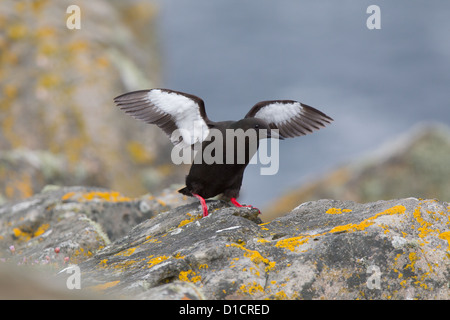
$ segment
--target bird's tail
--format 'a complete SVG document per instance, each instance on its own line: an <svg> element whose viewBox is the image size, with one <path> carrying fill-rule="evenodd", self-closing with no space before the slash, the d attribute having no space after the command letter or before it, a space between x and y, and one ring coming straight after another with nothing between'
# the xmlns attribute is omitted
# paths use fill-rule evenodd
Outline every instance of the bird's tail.
<svg viewBox="0 0 450 320"><path fill-rule="evenodd" d="M192 196L192 193L187 189L189 188L185 187L183 188L178 190L178 192L184 195L188 196Z"/></svg>

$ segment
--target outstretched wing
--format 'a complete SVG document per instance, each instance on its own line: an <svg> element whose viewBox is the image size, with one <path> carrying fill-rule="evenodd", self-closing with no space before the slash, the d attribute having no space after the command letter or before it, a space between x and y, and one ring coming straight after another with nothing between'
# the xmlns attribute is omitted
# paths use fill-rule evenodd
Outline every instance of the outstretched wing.
<svg viewBox="0 0 450 320"><path fill-rule="evenodd" d="M212 123L207 117L204 106L203 100L196 96L180 92L167 89L152 89L150 90L143 90L126 93L115 98L114 101L118 106L128 114L135 118L150 124L155 124L163 130L170 138L173 144L185 147L204 140L209 135L209 129L208 125Z"/></svg>
<svg viewBox="0 0 450 320"><path fill-rule="evenodd" d="M272 101L262 101L258 103L247 113L246 118L253 117L262 119L267 122L272 129L278 129L281 138L286 138L300 136L308 134L325 126L333 121L333 119L320 111L314 108L299 102L290 100L274 100Z"/></svg>

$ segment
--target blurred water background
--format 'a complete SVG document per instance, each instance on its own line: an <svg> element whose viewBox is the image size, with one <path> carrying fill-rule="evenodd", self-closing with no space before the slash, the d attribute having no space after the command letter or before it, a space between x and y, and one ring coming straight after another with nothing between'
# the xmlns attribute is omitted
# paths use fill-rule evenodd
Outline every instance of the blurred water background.
<svg viewBox="0 0 450 320"><path fill-rule="evenodd" d="M308 136L282 141L280 145L280 171L274 176L259 176L259 166L250 166L246 171L241 193L244 201L262 207L281 194L332 169L336 166L368 152L422 121L437 121L450 124L450 3L443 1L276 1L216 1L196 0L192 1L166 0L161 2L161 13L158 18L159 36L163 54L163 84L168 87L196 94L205 100L208 114L213 120L237 119L244 116L251 106L258 101L276 99L294 99L318 108L336 120L330 127ZM366 25L368 7L373 4L379 5L381 12L381 30L369 30Z"/></svg>

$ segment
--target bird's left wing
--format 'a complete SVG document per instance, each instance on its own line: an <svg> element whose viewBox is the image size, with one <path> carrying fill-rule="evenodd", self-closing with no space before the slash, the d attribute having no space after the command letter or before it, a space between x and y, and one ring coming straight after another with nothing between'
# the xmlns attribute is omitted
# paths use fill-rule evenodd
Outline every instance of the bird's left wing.
<svg viewBox="0 0 450 320"><path fill-rule="evenodd" d="M167 89L152 89L150 90L143 90L126 93L115 98L114 101L118 106L128 114L135 118L150 124L155 124L163 130L170 138L173 144L185 147L204 140L209 135L209 126L211 123L206 114L203 100L196 96L185 93Z"/></svg>
<svg viewBox="0 0 450 320"><path fill-rule="evenodd" d="M279 134L281 138L286 138L300 136L308 134L325 126L333 121L333 119L320 111L314 108L299 102L291 100L274 100L270 101L262 101L256 104L247 114L245 118L253 117L261 119L267 122L272 129L279 129Z"/></svg>

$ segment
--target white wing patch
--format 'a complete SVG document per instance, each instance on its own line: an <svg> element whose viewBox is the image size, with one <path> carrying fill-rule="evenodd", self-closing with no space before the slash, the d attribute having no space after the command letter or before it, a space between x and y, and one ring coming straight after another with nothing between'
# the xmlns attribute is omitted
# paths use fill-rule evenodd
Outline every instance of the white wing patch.
<svg viewBox="0 0 450 320"><path fill-rule="evenodd" d="M299 114L303 109L299 102L290 103L286 103L274 102L263 107L253 116L262 119L268 122L271 122L277 125L285 123L293 118Z"/></svg>
<svg viewBox="0 0 450 320"><path fill-rule="evenodd" d="M193 100L185 96L172 92L168 92L157 89L152 89L147 94L148 101L163 112L169 114L174 120L178 129L173 132L170 138L174 144L181 144L180 147L186 147L198 142L205 140L209 133L209 129L201 115L197 103ZM180 135L183 139L180 143L179 139Z"/></svg>
<svg viewBox="0 0 450 320"><path fill-rule="evenodd" d="M290 100L274 100L272 101L262 101L254 105L252 109L247 113L246 117L252 117L259 118L267 122L272 129L279 129L280 137L285 138L300 136L308 134L325 126L334 120L320 111L314 108L296 101Z"/></svg>

